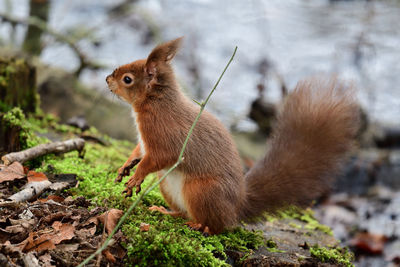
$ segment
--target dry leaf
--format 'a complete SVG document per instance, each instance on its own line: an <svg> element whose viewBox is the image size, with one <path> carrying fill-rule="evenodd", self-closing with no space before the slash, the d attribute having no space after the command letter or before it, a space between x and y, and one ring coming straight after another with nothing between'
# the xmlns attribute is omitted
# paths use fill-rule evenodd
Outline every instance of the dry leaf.
<svg viewBox="0 0 400 267"><path fill-rule="evenodd" d="M80 244L76 243L74 244L61 244L57 245L57 249L61 250L62 251L69 251L67 252L77 251L79 247Z"/></svg>
<svg viewBox="0 0 400 267"><path fill-rule="evenodd" d="M57 232L52 240L55 243L53 244L58 244L62 241L64 240L68 240L72 239L75 235L74 233L75 227L70 224L65 223L65 224L59 221L55 221L52 226Z"/></svg>
<svg viewBox="0 0 400 267"><path fill-rule="evenodd" d="M63 241L72 239L75 235L74 233L75 227L70 224L64 224L58 221L57 221L52 224L53 230L49 229L45 231L34 232L36 233L31 232L26 240L19 244L19 246L23 252L28 252L34 250L38 252L42 251L47 250L55 249L55 245L56 245Z"/></svg>
<svg viewBox="0 0 400 267"><path fill-rule="evenodd" d="M149 231L150 225L151 224L143 223L143 221L140 225L140 231L145 232Z"/></svg>
<svg viewBox="0 0 400 267"><path fill-rule="evenodd" d="M5 181L12 181L16 179L20 179L25 177L24 168L19 162L13 162L11 165L3 167L1 171L0 172L0 183L4 182Z"/></svg>
<svg viewBox="0 0 400 267"><path fill-rule="evenodd" d="M41 235L38 233L30 232L28 238L18 245L22 250L24 252L28 252L34 250L38 252L45 250L48 250L56 248L55 247L54 243L50 241L51 235L52 234L45 234Z"/></svg>
<svg viewBox="0 0 400 267"><path fill-rule="evenodd" d="M57 265L54 265L50 262L52 261L51 256L50 254L45 254L41 256L40 255L39 259L41 263L41 266L44 267L54 267Z"/></svg>
<svg viewBox="0 0 400 267"><path fill-rule="evenodd" d="M34 182L38 182L48 180L47 176L43 173L41 172L29 171L27 175L28 183Z"/></svg>
<svg viewBox="0 0 400 267"><path fill-rule="evenodd" d="M99 221L105 225L106 231L109 235L111 233L117 224L119 220L123 214L123 211L121 210L116 209L112 209L98 216Z"/></svg>
<svg viewBox="0 0 400 267"><path fill-rule="evenodd" d="M60 211L59 212L53 213L50 214L46 216L42 219L44 223L50 224L51 222L65 219L66 217L70 217L72 214L72 212Z"/></svg>
<svg viewBox="0 0 400 267"><path fill-rule="evenodd" d="M102 252L102 253L109 262L116 263L116 259L115 258L108 249L107 249Z"/></svg>
<svg viewBox="0 0 400 267"><path fill-rule="evenodd" d="M61 203L64 201L64 198L60 196L54 195L49 195L47 198L43 199L39 199L40 202L44 203L48 201L48 200L52 200L56 202Z"/></svg>

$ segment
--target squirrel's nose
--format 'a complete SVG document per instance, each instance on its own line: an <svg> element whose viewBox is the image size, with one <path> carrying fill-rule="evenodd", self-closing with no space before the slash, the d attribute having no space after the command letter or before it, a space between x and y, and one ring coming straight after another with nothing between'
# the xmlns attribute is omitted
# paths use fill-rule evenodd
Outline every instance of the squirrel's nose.
<svg viewBox="0 0 400 267"><path fill-rule="evenodd" d="M111 75L108 75L106 78L106 82L109 83L109 79L111 78Z"/></svg>

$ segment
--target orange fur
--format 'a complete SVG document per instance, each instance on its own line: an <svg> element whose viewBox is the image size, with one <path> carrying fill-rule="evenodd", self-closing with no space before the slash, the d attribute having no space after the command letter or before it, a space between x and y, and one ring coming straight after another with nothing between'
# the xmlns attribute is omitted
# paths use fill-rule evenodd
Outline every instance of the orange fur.
<svg viewBox="0 0 400 267"><path fill-rule="evenodd" d="M228 131L213 115L205 110L195 128L184 153L184 160L173 173L161 183L161 192L172 210L171 214L181 214L191 220L190 225L196 225L212 233L219 233L227 227L235 225L239 220L247 220L259 215L264 211L272 211L289 204L301 205L307 203L328 187L328 178L336 173L345 154L349 149L357 127L358 111L353 99L340 84L334 81L320 84L315 81L299 83L293 93L289 94L277 119L277 124L266 155L244 176L243 171L237 150ZM198 106L184 96L177 83L170 63L180 45L182 39L180 38L157 46L146 59L136 61L117 68L107 79L110 90L132 105L144 152L133 176L129 180L125 191L129 197L134 187L138 193L143 180L151 172L163 172L176 162L186 136L199 110ZM127 163L138 156L140 148L136 147Z"/></svg>

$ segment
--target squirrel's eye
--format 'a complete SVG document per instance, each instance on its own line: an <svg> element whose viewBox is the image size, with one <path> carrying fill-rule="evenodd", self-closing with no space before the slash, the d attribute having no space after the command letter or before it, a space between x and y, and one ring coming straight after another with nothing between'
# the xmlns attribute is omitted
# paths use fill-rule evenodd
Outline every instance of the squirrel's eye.
<svg viewBox="0 0 400 267"><path fill-rule="evenodd" d="M128 76L125 76L123 79L123 80L125 84L130 84L132 82L132 78Z"/></svg>

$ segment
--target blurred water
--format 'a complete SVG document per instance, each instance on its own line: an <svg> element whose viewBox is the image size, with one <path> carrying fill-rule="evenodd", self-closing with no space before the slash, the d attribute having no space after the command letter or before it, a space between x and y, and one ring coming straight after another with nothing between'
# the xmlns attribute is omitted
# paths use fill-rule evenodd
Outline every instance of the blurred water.
<svg viewBox="0 0 400 267"><path fill-rule="evenodd" d="M254 125L245 119L250 101L257 96L256 86L262 76L258 72L258 65L262 59L267 59L272 63L274 70L282 76L289 88L293 88L297 81L306 77L334 73L345 79L353 81L360 89L360 100L374 120L399 125L400 99L400 1L341 1L331 5L329 1L315 0L247 0L214 1L208 0L145 0L137 2L136 8L142 13L150 14L154 22L160 26L163 40L171 39L185 34L185 44L175 63L179 77L185 87L192 88L194 82L188 70L187 58L191 58L199 68L200 84L204 95L209 91L230 56L236 44L239 48L237 57L221 83L209 106L228 125L238 121L241 128L250 128ZM104 77L117 66L146 56L155 44L142 45L142 36L132 24L132 20L114 18L110 19L106 10L119 2L110 0L83 1L73 0L53 0L50 22L51 26L61 31L77 25L93 29L101 42L100 47L95 47L89 42L80 42L81 49L92 57L108 65L108 69L97 72L84 71L82 78L87 84L106 92ZM45 38L49 45L43 52L42 59L50 64L73 70L77 65L77 60L67 46L52 42L50 38ZM268 88L267 97L274 102L280 99L279 83L275 75L270 75L267 82ZM13 14L20 16L27 15L27 0L12 0ZM2 25L0 31L1 36L9 35L9 27ZM24 27L19 27L17 40L22 41ZM190 95L194 96L202 93L188 90ZM4 11L4 2L1 7Z"/></svg>

